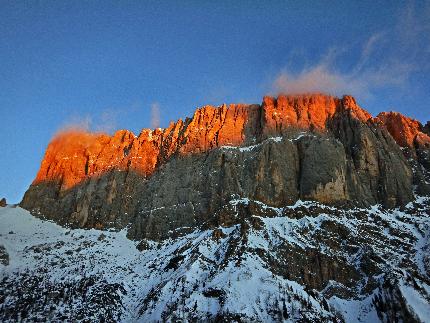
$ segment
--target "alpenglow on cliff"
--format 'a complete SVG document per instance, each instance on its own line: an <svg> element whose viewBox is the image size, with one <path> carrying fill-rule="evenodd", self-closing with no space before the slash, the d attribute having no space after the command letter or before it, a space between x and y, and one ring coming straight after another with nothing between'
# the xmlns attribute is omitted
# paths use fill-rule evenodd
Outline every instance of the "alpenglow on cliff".
<svg viewBox="0 0 430 323"><path fill-rule="evenodd" d="M193 117L173 123L166 129L144 130L137 136L128 131L121 130L111 137L107 135L72 131L59 134L49 145L36 178L22 201L21 206L36 213L40 213L61 223L66 223L79 227L111 227L122 228L131 223L129 234L134 238L165 239L170 231L183 227L193 228L209 221L219 221L217 213L234 197L245 197L273 207L292 205L298 200L312 200L327 204L349 207L373 205L379 203L388 208L405 205L413 199L414 188L420 193L429 193L430 187L425 177L430 166L429 155L430 137L418 122L395 113L382 113L375 118L357 105L354 98L346 96L341 99L323 95L265 97L261 105L235 105L216 107L208 106L198 109Z"/></svg>
<svg viewBox="0 0 430 323"><path fill-rule="evenodd" d="M339 98L321 94L291 96L264 97L262 104L234 104L217 107L207 106L197 109L192 118L171 123L167 129L144 130L137 136L123 129L112 135L69 130L58 134L49 144L39 171L19 206L35 216L19 208L0 210L0 219L5 225L0 237L9 258L0 292L3 319L20 319L25 314L58 320L103 319L115 321L233 321L390 322L394 321L423 322L430 320L430 127L393 111L373 117L350 96ZM28 236L29 245L22 245L14 235L7 235L5 229ZM33 237L27 226L19 226L27 222L36 224L40 232ZM46 289L44 299L29 305L28 297L36 299ZM7 252L10 245L15 245L13 252ZM49 273L36 268L51 268Z"/></svg>

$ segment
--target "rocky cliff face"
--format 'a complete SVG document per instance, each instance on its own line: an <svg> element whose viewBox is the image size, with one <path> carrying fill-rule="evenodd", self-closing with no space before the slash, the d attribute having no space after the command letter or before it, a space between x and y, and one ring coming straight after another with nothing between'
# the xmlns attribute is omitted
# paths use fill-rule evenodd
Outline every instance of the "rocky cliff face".
<svg viewBox="0 0 430 323"><path fill-rule="evenodd" d="M227 202L237 196L260 201L273 207L292 205L298 200L315 200L329 205L366 206L380 203L389 208L404 205L412 200L414 184L423 192L428 191L427 174L430 168L428 156L430 137L424 133L424 127L418 122L394 113L382 114L375 118L358 106L354 98L346 96L341 99L323 95L264 97L262 105L224 105L217 108L209 106L197 109L193 117L173 123L167 129L144 130L137 136L123 129L112 136L74 131L59 134L49 145L36 178L24 197L21 205L36 214L42 214L60 223L83 227L123 227L131 223L129 233L132 238L164 239L174 232L210 223L214 225L220 221L218 213ZM404 148L410 149L410 154L405 154Z"/></svg>
<svg viewBox="0 0 430 323"><path fill-rule="evenodd" d="M354 98L345 95L342 99L323 95L265 97L261 105L206 106L197 110L193 117L173 123L166 129L144 130L137 136L123 129L112 136L75 131L62 132L49 145L36 178L20 205L39 217L53 220L67 228L32 217L25 210L8 207L0 209L0 252L7 261L0 290L0 319L16 321L28 317L49 317L53 320L96 320L104 317L113 321L223 321L386 322L424 322L430 319L430 163L429 126L396 113L382 113L375 118L358 106Z"/></svg>
<svg viewBox="0 0 430 323"><path fill-rule="evenodd" d="M398 113L394 112L384 113L379 113L378 118L382 124L382 126L386 128L402 149L404 154L408 160L414 172L414 183L417 193L425 195L430 194L429 184L430 182L429 172L430 166L430 134L428 130L429 126L429 121L425 127L418 121L406 117Z"/></svg>

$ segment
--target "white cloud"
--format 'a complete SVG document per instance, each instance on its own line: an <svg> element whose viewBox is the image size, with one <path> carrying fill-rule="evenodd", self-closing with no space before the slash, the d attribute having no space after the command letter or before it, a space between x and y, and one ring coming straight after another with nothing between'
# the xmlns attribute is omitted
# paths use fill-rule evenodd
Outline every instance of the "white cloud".
<svg viewBox="0 0 430 323"><path fill-rule="evenodd" d="M350 71L342 72L335 67L331 59L324 57L315 65L305 68L297 73L286 70L282 70L277 76L272 86L272 90L278 93L299 94L299 93L322 92L337 95L350 94L363 97L371 96L373 91L383 87L390 86L400 87L405 84L411 72L415 69L414 65L409 62L401 62L394 59L388 61L377 67L374 67L368 62L372 60L370 45L369 40L364 47L360 60L353 67Z"/></svg>
<svg viewBox="0 0 430 323"><path fill-rule="evenodd" d="M280 73L274 82L273 87L277 93L282 93L295 94L315 92L322 92L337 95L344 93L350 93L354 91L364 92L364 87L362 83L355 80L351 80L347 75L343 75L335 71L330 70L329 66L325 64L319 64L306 69L297 74L292 73L285 70Z"/></svg>
<svg viewBox="0 0 430 323"><path fill-rule="evenodd" d="M335 63L348 56L351 61L354 56L351 48L330 48L327 54L314 64L305 66L298 72L291 70L292 62L287 64L290 68L281 70L275 78L272 84L272 92L294 94L316 92L322 92L337 95L350 94L362 97L372 96L377 90L388 87L400 89L405 88L413 72L430 68L430 58L428 46L430 42L430 4L425 8L418 9L410 2L399 15L396 26L390 30L379 31L369 36L367 40L363 43L357 59L349 66L348 70L340 70Z"/></svg>
<svg viewBox="0 0 430 323"><path fill-rule="evenodd" d="M151 129L159 128L160 126L160 108L159 104L155 102L151 104Z"/></svg>
<svg viewBox="0 0 430 323"><path fill-rule="evenodd" d="M110 108L111 109L106 109L102 111L98 117L98 121L95 129L97 132L114 133L117 128L117 118L119 113L118 109L114 109Z"/></svg>
<svg viewBox="0 0 430 323"><path fill-rule="evenodd" d="M90 131L92 122L92 120L91 116L87 115L83 117L74 115L76 116L71 116L68 121L59 128L61 129L57 132L70 131Z"/></svg>

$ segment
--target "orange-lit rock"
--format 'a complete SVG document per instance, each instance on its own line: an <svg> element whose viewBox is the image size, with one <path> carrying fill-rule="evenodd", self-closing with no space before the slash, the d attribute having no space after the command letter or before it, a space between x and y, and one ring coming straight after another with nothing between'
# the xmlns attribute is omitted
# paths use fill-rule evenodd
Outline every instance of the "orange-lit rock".
<svg viewBox="0 0 430 323"><path fill-rule="evenodd" d="M264 132L269 134L274 133L280 133L292 127L297 128L321 131L325 130L327 125L327 121L340 111L350 111L354 117L362 121L367 121L371 116L368 112L360 108L353 97L349 96L345 96L341 99L335 97L319 94L309 94L305 95L297 95L289 96L281 95L277 98L268 97L264 97L263 102L263 120L265 124Z"/></svg>
<svg viewBox="0 0 430 323"><path fill-rule="evenodd" d="M424 128L421 123L416 120L407 117L399 113L395 112L381 112L377 117L387 129L391 135L396 141L400 146L405 147L414 148L416 143L419 146L423 146L430 143L430 136L423 132Z"/></svg>
<svg viewBox="0 0 430 323"><path fill-rule="evenodd" d="M34 182L35 183L43 181L61 181L62 189L66 189L79 182L88 175L94 174L94 158L100 154L110 140L109 136L102 134L95 134L77 130L69 130L58 134L51 142L48 147L43 160L39 171Z"/></svg>
<svg viewBox="0 0 430 323"><path fill-rule="evenodd" d="M171 123L168 128L152 130L144 129L138 137L126 130L117 131L112 137L105 134L95 134L77 130L62 132L55 137L49 145L34 184L44 181L60 181L62 190L70 188L88 177L102 173L113 167L123 170L131 169L143 175L148 175L152 173L159 163L167 160L175 153L184 154L204 152L216 147L226 145L235 146L243 143L247 135L254 137L255 133L247 133L247 126L252 131L259 115L260 105L224 105L218 108L210 106L206 106L197 110L191 119L187 119L185 123L181 120L175 123ZM250 125L250 117L254 118Z"/></svg>
<svg viewBox="0 0 430 323"><path fill-rule="evenodd" d="M121 170L131 170L144 176L152 174L156 168L174 155L181 155L206 152L219 146L237 146L259 142L270 136L282 135L289 131L298 129L325 132L329 121L337 115L347 113L352 117L364 122L371 119L371 115L359 107L353 97L345 95L342 99L322 94L311 94L307 95L281 95L277 98L265 96L261 105L230 104L217 107L207 106L197 109L192 118L171 123L166 129L144 130L137 136L126 130L117 131L113 136L101 133L89 133L84 131L72 130L59 133L49 145L34 184L46 181L58 182L61 186L61 190L67 190L87 178L104 173L113 168ZM378 120L384 124L392 135L401 146L411 146L414 139L426 142L429 137L420 131L422 127L418 122L394 113L379 114Z"/></svg>
<svg viewBox="0 0 430 323"><path fill-rule="evenodd" d="M298 200L311 200L333 205L362 206L380 204L388 208L407 205L416 194L427 195L430 191L430 147L427 134L422 131L419 123L404 117L391 116L375 118L361 108L351 96L340 98L319 94L289 96L281 95L277 98L265 97L261 105L234 104L217 107L205 106L197 110L191 118L171 123L166 129L142 130L138 136L126 130L121 130L112 135L71 131L60 133L50 143L36 179L27 191L20 205L36 214L41 214L62 224L91 228L105 227L129 228L129 236L138 239L166 239L179 228L192 228L202 225L215 225L238 220L228 211L225 215L224 208L233 198L244 197L278 208L293 204ZM401 149L396 140L404 145L413 145L414 149Z"/></svg>
<svg viewBox="0 0 430 323"><path fill-rule="evenodd" d="M332 116L340 105L341 101L337 98L317 94L317 95L286 96L280 95L277 99L269 97L263 98L263 119L266 126L264 130L269 133L274 132L281 132L290 127L321 130L325 129L327 119Z"/></svg>

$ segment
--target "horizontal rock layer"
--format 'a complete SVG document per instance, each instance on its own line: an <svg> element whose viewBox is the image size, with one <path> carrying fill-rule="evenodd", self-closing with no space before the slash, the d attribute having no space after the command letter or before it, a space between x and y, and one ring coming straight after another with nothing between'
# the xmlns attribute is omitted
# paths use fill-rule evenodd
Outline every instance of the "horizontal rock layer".
<svg viewBox="0 0 430 323"><path fill-rule="evenodd" d="M131 223L129 233L132 238L163 239L199 225L217 225L230 219L222 211L222 207L235 196L252 198L277 207L294 203L299 199L315 200L328 204L352 206L380 203L387 207L401 206L412 200L414 186L424 193L429 191L428 181L430 140L425 127L418 122L395 113L384 113L375 118L357 105L354 98L346 96L341 99L320 94L314 95L264 97L262 105L225 105L218 107L206 106L197 110L192 118L171 123L167 129L144 130L137 136L123 129L112 136L75 131L62 132L50 143L36 178L20 204L34 213L40 213L61 223L85 227L123 227Z"/></svg>

